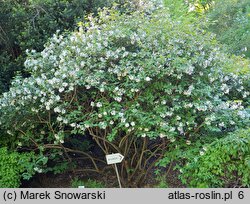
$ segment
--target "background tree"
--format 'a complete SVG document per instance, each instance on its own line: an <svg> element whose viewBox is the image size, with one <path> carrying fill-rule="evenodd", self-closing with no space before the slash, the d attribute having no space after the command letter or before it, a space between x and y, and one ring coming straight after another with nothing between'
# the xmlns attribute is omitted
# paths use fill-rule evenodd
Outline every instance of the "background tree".
<svg viewBox="0 0 250 204"><path fill-rule="evenodd" d="M221 0L223 1L215 1L215 3L212 7L208 14L208 17L211 21L211 26L209 27L211 31L217 34L217 39L223 44L225 44L229 52L235 54L240 55L244 54L246 57L250 57L250 31L249 33L250 27L250 2L247 0L227 1Z"/></svg>

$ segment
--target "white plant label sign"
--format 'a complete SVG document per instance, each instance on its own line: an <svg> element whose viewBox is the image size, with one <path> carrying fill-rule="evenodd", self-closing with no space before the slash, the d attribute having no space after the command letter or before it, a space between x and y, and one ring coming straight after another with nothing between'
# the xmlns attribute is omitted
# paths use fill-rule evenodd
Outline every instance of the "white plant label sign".
<svg viewBox="0 0 250 204"><path fill-rule="evenodd" d="M107 165L119 163L123 160L124 156L119 153L114 153L116 154L112 154L106 155L107 164L109 164Z"/></svg>

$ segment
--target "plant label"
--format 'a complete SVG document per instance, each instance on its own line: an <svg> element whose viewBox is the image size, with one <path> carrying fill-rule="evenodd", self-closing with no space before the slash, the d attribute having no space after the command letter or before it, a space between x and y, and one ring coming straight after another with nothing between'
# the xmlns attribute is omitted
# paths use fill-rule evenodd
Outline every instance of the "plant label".
<svg viewBox="0 0 250 204"><path fill-rule="evenodd" d="M107 164L109 164L107 165L119 163L123 160L124 156L119 153L114 153L116 154L112 154L106 155Z"/></svg>

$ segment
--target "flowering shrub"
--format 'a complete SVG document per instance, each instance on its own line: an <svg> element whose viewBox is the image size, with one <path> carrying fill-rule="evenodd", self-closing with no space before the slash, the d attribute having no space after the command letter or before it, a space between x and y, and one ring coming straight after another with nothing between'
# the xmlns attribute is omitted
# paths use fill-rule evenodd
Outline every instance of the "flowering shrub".
<svg viewBox="0 0 250 204"><path fill-rule="evenodd" d="M122 182L126 185L131 182L140 183L154 165L161 157L164 150L170 142L174 142L181 138L188 139L193 138L197 134L212 133L216 134L231 131L249 122L249 114L243 105L250 93L244 88L241 78L234 74L225 74L222 69L225 64L213 36L188 24L183 24L170 18L167 11L162 8L154 8L147 12L142 9L129 15L124 15L114 10L103 10L96 19L90 16L88 22L80 27L78 32L74 32L68 36L55 34L42 52L31 51L24 65L31 75L27 78L16 77L9 92L3 94L0 100L0 119L2 128L6 129L6 137L16 137L20 146L29 146L44 153L50 149L56 149L61 154L69 154L75 152L66 145L73 135L91 135L93 139L105 154L120 152L125 156L125 161L121 165ZM86 156L91 160L96 170L100 171L95 159L85 152L75 151Z"/></svg>

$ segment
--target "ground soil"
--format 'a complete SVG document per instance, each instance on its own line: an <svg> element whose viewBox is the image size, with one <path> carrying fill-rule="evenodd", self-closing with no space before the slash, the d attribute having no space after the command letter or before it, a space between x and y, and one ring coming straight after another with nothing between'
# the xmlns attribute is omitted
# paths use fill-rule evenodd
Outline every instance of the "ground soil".
<svg viewBox="0 0 250 204"><path fill-rule="evenodd" d="M105 187L110 188L117 188L119 187L115 171L111 168L106 168L103 174L80 172L77 173L69 172L61 174L54 174L50 173L44 174L38 174L33 177L30 181L23 181L22 186L20 187L29 188L71 188L72 186L71 184L74 178L85 181L89 179L98 181L103 183ZM170 169L168 172L168 168L161 169L161 174L166 176L166 183L169 188L180 188L185 187L178 178L179 172L176 170ZM145 184L141 188L152 188L157 187L159 182L153 170L152 170L146 179ZM167 170L168 174L166 175Z"/></svg>

